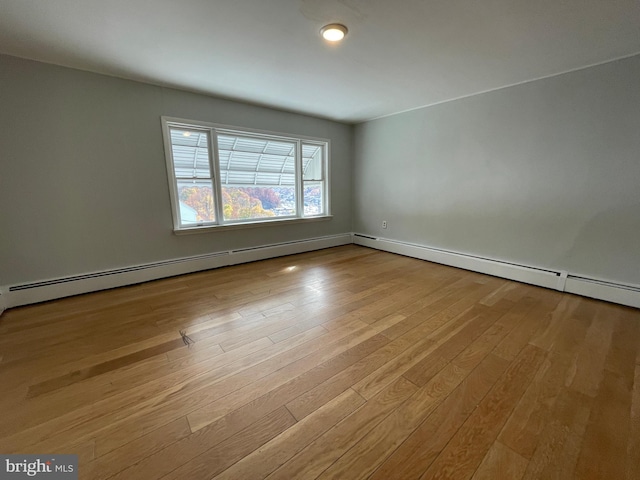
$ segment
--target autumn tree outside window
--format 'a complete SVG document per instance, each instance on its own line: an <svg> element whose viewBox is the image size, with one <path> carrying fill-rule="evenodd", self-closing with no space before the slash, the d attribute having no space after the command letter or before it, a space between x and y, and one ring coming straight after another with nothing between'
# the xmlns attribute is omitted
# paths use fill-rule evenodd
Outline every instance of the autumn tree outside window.
<svg viewBox="0 0 640 480"><path fill-rule="evenodd" d="M304 138L176 119L163 118L162 122L173 209L175 231L219 226L260 223L324 217L329 215L327 178L329 145L328 139Z"/></svg>

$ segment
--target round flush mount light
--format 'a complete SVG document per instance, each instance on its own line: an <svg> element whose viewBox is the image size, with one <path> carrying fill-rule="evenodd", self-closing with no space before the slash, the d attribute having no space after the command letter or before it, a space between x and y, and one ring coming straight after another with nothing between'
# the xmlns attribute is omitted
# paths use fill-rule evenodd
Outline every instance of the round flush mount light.
<svg viewBox="0 0 640 480"><path fill-rule="evenodd" d="M331 42L337 42L343 39L348 31L347 27L341 24L330 24L323 27L320 31L321 34L324 39Z"/></svg>

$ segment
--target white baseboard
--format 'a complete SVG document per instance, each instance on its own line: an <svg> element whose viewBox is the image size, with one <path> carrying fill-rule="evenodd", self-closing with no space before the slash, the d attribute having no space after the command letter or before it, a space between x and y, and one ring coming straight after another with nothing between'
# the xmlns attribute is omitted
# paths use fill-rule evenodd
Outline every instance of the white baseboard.
<svg viewBox="0 0 640 480"><path fill-rule="evenodd" d="M636 308L640 308L640 286L620 284L589 278L573 276L567 278L565 290L566 292L588 297L620 304Z"/></svg>
<svg viewBox="0 0 640 480"><path fill-rule="evenodd" d="M354 243L360 245L429 261L463 269L477 272L553 289L557 289L560 276L559 272L539 269L523 266L452 252L387 239L366 237L355 234Z"/></svg>
<svg viewBox="0 0 640 480"><path fill-rule="evenodd" d="M388 239L372 237L355 233L353 237L353 243L364 246L446 265L548 288L598 299L633 307L640 308L640 285L635 285L616 283L575 275L565 271L544 269L522 265L518 265L493 259L488 259L461 253L442 250L420 245L412 244Z"/></svg>
<svg viewBox="0 0 640 480"><path fill-rule="evenodd" d="M344 245L352 243L351 234L343 234L245 249L219 252L205 255L182 258L120 269L98 272L19 285L6 286L0 289L0 314L3 309L36 303L59 298L145 282L162 278L243 263Z"/></svg>
<svg viewBox="0 0 640 480"><path fill-rule="evenodd" d="M349 244L355 244L512 280L634 307L640 309L640 286L610 282L571 274L565 271L557 271L516 264L387 239L357 234L343 234L251 248L219 252L205 255L183 258L119 269L92 273L25 284L0 287L0 315L5 309L64 297L124 286L194 272Z"/></svg>

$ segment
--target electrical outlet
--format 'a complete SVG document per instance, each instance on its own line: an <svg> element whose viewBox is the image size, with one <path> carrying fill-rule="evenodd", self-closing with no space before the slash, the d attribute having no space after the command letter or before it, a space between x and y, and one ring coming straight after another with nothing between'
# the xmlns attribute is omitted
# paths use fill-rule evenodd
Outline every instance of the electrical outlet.
<svg viewBox="0 0 640 480"><path fill-rule="evenodd" d="M382 228L385 229L387 228L387 221L383 221L382 224Z"/></svg>

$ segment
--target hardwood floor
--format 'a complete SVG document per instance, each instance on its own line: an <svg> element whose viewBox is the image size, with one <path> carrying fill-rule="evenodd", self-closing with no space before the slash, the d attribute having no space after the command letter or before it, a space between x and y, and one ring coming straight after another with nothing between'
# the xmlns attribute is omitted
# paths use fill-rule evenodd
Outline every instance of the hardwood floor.
<svg viewBox="0 0 640 480"><path fill-rule="evenodd" d="M640 311L356 246L346 246L167 279L10 310L0 318L0 453L78 453L81 479L457 479L640 479ZM187 347L179 331L183 331L196 343Z"/></svg>

